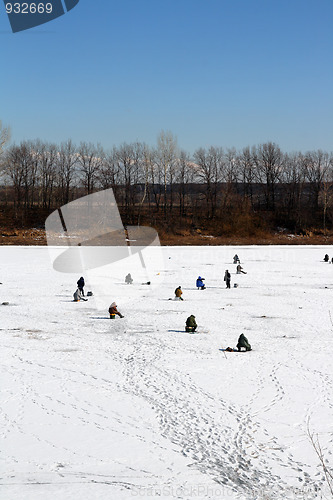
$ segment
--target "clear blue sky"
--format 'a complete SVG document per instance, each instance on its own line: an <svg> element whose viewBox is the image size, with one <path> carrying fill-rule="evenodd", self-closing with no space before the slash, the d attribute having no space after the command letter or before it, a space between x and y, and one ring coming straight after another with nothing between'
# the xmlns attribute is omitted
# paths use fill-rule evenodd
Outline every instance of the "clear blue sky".
<svg viewBox="0 0 333 500"><path fill-rule="evenodd" d="M0 7L1 74L0 119L11 127L13 141L39 138L43 140L57 142L71 138L77 143L81 140L99 142L106 148L125 142L144 141L153 146L161 129L169 130L177 136L179 145L190 152L201 146L243 147L269 141L277 142L284 151L324 149L332 152L333 124L333 1L329 0L80 0L80 4L67 14L43 26L13 35L2 1Z"/></svg>

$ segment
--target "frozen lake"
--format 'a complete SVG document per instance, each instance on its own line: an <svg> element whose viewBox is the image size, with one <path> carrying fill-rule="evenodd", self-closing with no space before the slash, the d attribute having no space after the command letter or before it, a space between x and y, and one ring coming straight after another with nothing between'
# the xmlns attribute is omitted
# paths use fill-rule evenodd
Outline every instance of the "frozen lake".
<svg viewBox="0 0 333 500"><path fill-rule="evenodd" d="M250 247L162 247L164 261L153 273L152 286L143 285L131 266L133 285L124 285L126 262L122 262L111 281L110 293L103 301L115 301L125 318L109 321L107 309L97 310L98 294L86 275L86 289L96 293L88 302L73 303L72 298L79 276L54 272L47 247L0 247L1 269L0 302L9 302L1 307L0 343L1 347L1 454L0 487L2 500L99 500L141 498L217 498L250 500L319 499L327 491L322 470L308 435L308 428L318 436L326 459L333 464L333 324L333 265L323 262L324 253L332 254L332 249L324 246ZM224 353L218 349L236 345L240 332L245 334L254 349L247 353ZM193 313L199 326L197 335L184 333L185 319ZM237 275L232 259L236 251L247 274ZM184 302L170 300L179 284L183 290ZM199 274L205 278L207 290L196 290L195 281ZM231 289L226 289L223 280L225 268L231 272Z"/></svg>

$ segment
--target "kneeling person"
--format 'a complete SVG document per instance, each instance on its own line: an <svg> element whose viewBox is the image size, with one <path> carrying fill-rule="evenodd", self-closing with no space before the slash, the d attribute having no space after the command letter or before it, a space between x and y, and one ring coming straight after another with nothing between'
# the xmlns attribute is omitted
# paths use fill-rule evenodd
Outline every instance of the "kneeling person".
<svg viewBox="0 0 333 500"><path fill-rule="evenodd" d="M110 319L115 319L116 314L117 315L121 318L125 317L117 310L117 306L115 302L114 302L110 305L109 309Z"/></svg>
<svg viewBox="0 0 333 500"><path fill-rule="evenodd" d="M181 289L181 286L179 286L179 287L175 289L175 298L181 300L183 300L182 295L183 293Z"/></svg>
<svg viewBox="0 0 333 500"><path fill-rule="evenodd" d="M193 332L196 330L197 326L196 320L194 315L192 315L187 318L186 323L185 331L188 332Z"/></svg>
<svg viewBox="0 0 333 500"><path fill-rule="evenodd" d="M244 334L241 334L238 340L237 346L238 351L241 351L241 348L245 348L246 351L250 351L252 350L247 338L246 338Z"/></svg>

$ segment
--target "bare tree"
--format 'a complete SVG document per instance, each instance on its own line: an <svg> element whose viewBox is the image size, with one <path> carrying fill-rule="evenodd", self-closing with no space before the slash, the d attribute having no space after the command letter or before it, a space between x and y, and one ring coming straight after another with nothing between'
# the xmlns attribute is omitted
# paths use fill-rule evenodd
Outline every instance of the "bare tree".
<svg viewBox="0 0 333 500"><path fill-rule="evenodd" d="M136 173L137 165L135 164L134 157L135 156L133 144L123 143L120 147L115 149L115 157L121 178L121 182L125 188L122 190L123 196L122 204L125 212L125 217L127 222L130 222L133 214L131 209L132 191L132 187L135 182L136 178Z"/></svg>
<svg viewBox="0 0 333 500"><path fill-rule="evenodd" d="M161 199L163 192L163 174L161 170L160 166L156 159L157 157L157 150L155 149L151 152L152 160L149 166L149 177L150 185L157 212L160 210Z"/></svg>
<svg viewBox="0 0 333 500"><path fill-rule="evenodd" d="M243 148L241 152L237 154L236 158L237 166L237 170L239 179L242 184L244 196L249 198L253 207L253 185L255 181L255 173L254 171L255 165L252 153L249 146L244 148Z"/></svg>
<svg viewBox="0 0 333 500"><path fill-rule="evenodd" d="M194 159L197 165L197 174L199 179L204 182L206 186L205 195L207 207L207 217L210 218L214 217L217 205L218 186L222 179L223 169L223 152L222 148L210 147L208 151L202 148L198 149L194 154Z"/></svg>
<svg viewBox="0 0 333 500"><path fill-rule="evenodd" d="M33 196L33 190L36 182L37 168L36 156L33 150L32 143L24 141L18 146L12 146L9 150L7 160L7 171L11 179L12 179L15 191L17 206L23 204L25 209L32 204Z"/></svg>
<svg viewBox="0 0 333 500"><path fill-rule="evenodd" d="M139 203L138 216L138 225L140 224L143 205L148 197L148 201L149 213L150 215L150 194L149 185L150 173L152 169L152 166L154 162L154 157L153 152L146 144L142 144L142 156L140 165L141 171L141 181L143 184L143 190L141 199Z"/></svg>
<svg viewBox="0 0 333 500"><path fill-rule="evenodd" d="M117 188L121 182L119 178L120 170L117 161L116 153L116 149L114 147L113 150L109 152L104 155L98 175L98 180L100 185L103 189L107 189L112 188L116 197Z"/></svg>
<svg viewBox="0 0 333 500"><path fill-rule="evenodd" d="M276 185L281 174L282 164L282 153L279 147L275 143L270 142L259 145L254 151L253 157L256 167L256 174L258 182L264 184L265 188L266 207L269 209L275 209L275 201Z"/></svg>
<svg viewBox="0 0 333 500"><path fill-rule="evenodd" d="M170 195L170 202L169 207L172 211L173 201L173 184L175 172L175 165L177 157L178 146L176 137L170 132L161 131L158 137L157 142L156 161L163 176L164 196L164 213L165 219L167 214L168 200L167 190L169 185Z"/></svg>
<svg viewBox="0 0 333 500"><path fill-rule="evenodd" d="M294 221L295 229L302 226L305 213L302 206L302 199L305 187L306 175L302 153L294 153L292 154L285 154L284 159L282 163L282 167L280 179L283 188L282 205L285 211L287 221Z"/></svg>
<svg viewBox="0 0 333 500"><path fill-rule="evenodd" d="M331 211L333 204L333 158L331 154L331 156L327 155L325 158L325 165L323 171L321 190L319 194L319 198L318 202L322 207L323 225L324 235L327 231L327 215Z"/></svg>
<svg viewBox="0 0 333 500"><path fill-rule="evenodd" d="M61 204L67 204L70 200L71 190L76 172L77 162L78 160L77 155L77 151L76 147L70 139L65 142L61 143L60 147L60 151L58 157L58 166L57 170L58 184L58 191L59 189L58 197Z"/></svg>
<svg viewBox="0 0 333 500"><path fill-rule="evenodd" d="M177 161L176 179L175 179L178 185L179 207L179 214L180 218L186 215L186 200L189 195L189 184L193 182L195 173L194 170L193 165L188 154L182 150L180 153L178 163Z"/></svg>
<svg viewBox="0 0 333 500"><path fill-rule="evenodd" d="M320 150L312 152L308 152L304 157L304 164L306 172L307 179L310 183L312 203L314 209L317 210L319 205L319 194L322 188L323 182L330 164L330 159L328 154Z"/></svg>
<svg viewBox="0 0 333 500"><path fill-rule="evenodd" d="M99 143L96 147L93 143L81 142L77 153L77 167L78 173L82 181L86 191L87 196L93 192L99 173L101 166L102 168L103 160L105 155L103 149Z"/></svg>
<svg viewBox="0 0 333 500"><path fill-rule="evenodd" d="M41 196L41 200L43 208L50 208L53 200L53 194L56 180L57 166L58 149L56 145L52 144L42 143L39 148L39 179Z"/></svg>
<svg viewBox="0 0 333 500"><path fill-rule="evenodd" d="M10 138L10 129L7 127L3 126L3 125L0 119L0 166L5 147L8 142Z"/></svg>
<svg viewBox="0 0 333 500"><path fill-rule="evenodd" d="M23 194L24 176L25 174L23 166L22 168L21 155L21 150L19 146L13 145L8 149L5 160L4 172L10 179L12 183L14 190L14 207L20 206L22 201Z"/></svg>

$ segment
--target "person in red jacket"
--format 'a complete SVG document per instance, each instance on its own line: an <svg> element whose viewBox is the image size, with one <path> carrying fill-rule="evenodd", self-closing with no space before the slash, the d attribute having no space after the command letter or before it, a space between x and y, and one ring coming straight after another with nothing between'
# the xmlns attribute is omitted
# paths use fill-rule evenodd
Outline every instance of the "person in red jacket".
<svg viewBox="0 0 333 500"><path fill-rule="evenodd" d="M115 319L115 315L117 315L121 318L125 317L117 310L117 306L115 302L114 302L110 305L109 309L110 319Z"/></svg>

